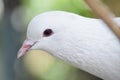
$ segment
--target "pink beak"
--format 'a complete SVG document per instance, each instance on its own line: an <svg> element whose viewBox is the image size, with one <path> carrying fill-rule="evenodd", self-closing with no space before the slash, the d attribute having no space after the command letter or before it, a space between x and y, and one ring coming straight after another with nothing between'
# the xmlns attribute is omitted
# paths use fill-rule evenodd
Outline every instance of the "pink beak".
<svg viewBox="0 0 120 80"><path fill-rule="evenodd" d="M18 52L17 58L19 58L25 54L25 53L29 51L29 49L36 43L34 42L29 40L25 40L22 46Z"/></svg>

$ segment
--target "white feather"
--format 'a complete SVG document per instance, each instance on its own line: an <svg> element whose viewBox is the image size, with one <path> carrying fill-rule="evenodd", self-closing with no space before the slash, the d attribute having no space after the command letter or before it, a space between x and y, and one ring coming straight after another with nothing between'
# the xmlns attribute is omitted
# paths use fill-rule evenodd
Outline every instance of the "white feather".
<svg viewBox="0 0 120 80"><path fill-rule="evenodd" d="M29 39L33 41L37 41L37 43L30 49L37 49L44 50L48 52L54 56L62 60L75 66L76 67L88 72L105 80L120 80L120 42L116 36L114 34L107 26L107 25L102 22L102 20L98 19L88 18L80 16L76 14L71 13L62 11L50 11L52 12L47 12L39 15L34 18L30 23L28 28L27 37ZM52 36L48 37L42 37L43 31L48 28L53 29L54 33ZM116 18L118 19L114 19L119 25L120 23L120 18Z"/></svg>

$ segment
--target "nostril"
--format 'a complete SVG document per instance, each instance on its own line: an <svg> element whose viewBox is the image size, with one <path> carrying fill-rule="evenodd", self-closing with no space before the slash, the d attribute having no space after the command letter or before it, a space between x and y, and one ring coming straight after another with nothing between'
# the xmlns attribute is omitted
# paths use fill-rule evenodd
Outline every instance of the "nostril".
<svg viewBox="0 0 120 80"><path fill-rule="evenodd" d="M24 45L23 48L27 48L33 46L31 45Z"/></svg>

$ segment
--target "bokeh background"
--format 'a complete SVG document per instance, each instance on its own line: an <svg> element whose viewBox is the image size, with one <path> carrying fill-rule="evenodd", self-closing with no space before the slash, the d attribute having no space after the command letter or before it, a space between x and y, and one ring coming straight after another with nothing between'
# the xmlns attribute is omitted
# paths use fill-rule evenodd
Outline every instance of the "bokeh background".
<svg viewBox="0 0 120 80"><path fill-rule="evenodd" d="M86 72L85 72L73 67L70 65L60 61L47 53L42 51L38 51L36 50L28 52L28 54L23 57L19 59L16 59L18 49L19 49L26 36L26 32L27 26L29 22L34 16L43 12L54 10L62 10L72 12L83 16L90 17L95 17L95 16L84 2L84 0L0 0L0 80L102 80L98 78ZM115 13L116 16L120 16L120 0L101 0L102 2L108 6L113 13Z"/></svg>

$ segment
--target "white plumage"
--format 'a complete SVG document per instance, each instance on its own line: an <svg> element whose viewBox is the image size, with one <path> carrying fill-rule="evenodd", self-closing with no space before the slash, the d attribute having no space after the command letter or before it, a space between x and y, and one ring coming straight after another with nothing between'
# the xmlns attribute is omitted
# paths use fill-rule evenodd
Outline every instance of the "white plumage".
<svg viewBox="0 0 120 80"><path fill-rule="evenodd" d="M46 51L52 55L64 61L73 65L74 66L90 73L105 80L120 80L120 42L114 34L107 26L107 25L102 22L102 20L98 19L88 18L77 15L72 13L61 11L51 11L39 15L34 18L30 23L28 27L27 36L27 40L28 42L32 42L33 45L26 43L26 40L24 43L20 51L19 52L18 57L22 56L28 49L35 49L42 50ZM50 29L51 30L53 34L47 33L51 35L45 36L44 37L44 33L46 29ZM115 18L117 19L113 19L119 24L120 24L120 18ZM25 45L30 45L30 47L26 49Z"/></svg>

